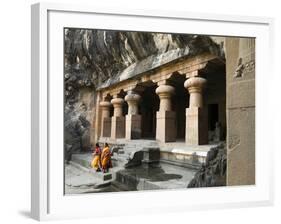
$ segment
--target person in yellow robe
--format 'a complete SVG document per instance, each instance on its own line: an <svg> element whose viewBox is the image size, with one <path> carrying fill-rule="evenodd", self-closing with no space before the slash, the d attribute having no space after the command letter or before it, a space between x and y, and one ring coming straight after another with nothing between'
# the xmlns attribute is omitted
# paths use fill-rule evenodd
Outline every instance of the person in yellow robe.
<svg viewBox="0 0 281 224"><path fill-rule="evenodd" d="M105 143L105 145L102 151L101 158L101 163L103 172L105 173L109 171L109 167L110 168L112 167L111 158L111 152L109 147L107 143Z"/></svg>
<svg viewBox="0 0 281 224"><path fill-rule="evenodd" d="M93 151L93 158L91 163L91 167L95 169L97 172L101 171L101 153L102 155L101 149L98 143L96 143L96 146L94 150Z"/></svg>

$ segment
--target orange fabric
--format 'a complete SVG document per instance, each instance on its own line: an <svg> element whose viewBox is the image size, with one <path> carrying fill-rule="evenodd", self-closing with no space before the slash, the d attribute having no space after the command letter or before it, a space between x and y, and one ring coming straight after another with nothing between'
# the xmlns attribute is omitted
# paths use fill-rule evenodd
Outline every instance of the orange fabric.
<svg viewBox="0 0 281 224"><path fill-rule="evenodd" d="M94 155L93 159L91 163L91 167L96 169L101 168L101 149L98 147L96 147L93 154Z"/></svg>
<svg viewBox="0 0 281 224"><path fill-rule="evenodd" d="M111 167L111 153L109 147L105 147L102 152L101 159L102 168L105 169L109 169L107 168Z"/></svg>
<svg viewBox="0 0 281 224"><path fill-rule="evenodd" d="M95 155L91 163L92 168L98 169L100 166L100 164L101 160L100 162L101 158L100 155Z"/></svg>

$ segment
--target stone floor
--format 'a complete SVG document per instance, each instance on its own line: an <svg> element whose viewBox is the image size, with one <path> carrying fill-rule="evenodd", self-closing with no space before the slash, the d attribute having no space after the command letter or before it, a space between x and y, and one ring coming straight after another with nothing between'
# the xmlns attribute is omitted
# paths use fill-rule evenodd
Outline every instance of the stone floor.
<svg viewBox="0 0 281 224"><path fill-rule="evenodd" d="M215 147L221 143L222 142L212 142L206 145L198 145L200 146L193 145L189 145L183 140L178 140L174 142L161 143L155 140L147 139L131 140L121 139L117 139L113 140L108 138L99 139L101 143L107 142L111 144L129 145L127 144L138 146L140 145L145 146L159 146L161 151L186 154L191 154L195 152L200 156L206 156L208 151L212 148Z"/></svg>
<svg viewBox="0 0 281 224"><path fill-rule="evenodd" d="M92 173L78 168L74 165L70 164L65 166L65 195L74 194L88 193L109 192L123 191L134 190L145 190L168 189L173 189L186 188L188 184L196 172L193 170L176 167L168 164L161 164L160 167L157 167L146 169L142 167L133 168L121 170L120 172L124 181L122 184L122 181L117 183L111 184L110 181L104 182L101 178L97 176L98 174ZM131 182L129 187L124 185L126 182L127 179Z"/></svg>
<svg viewBox="0 0 281 224"><path fill-rule="evenodd" d="M172 189L185 188L195 174L195 170L182 167L174 166L169 164L161 163L159 165L150 167L149 168L141 166L126 169L122 167L115 167L108 173L112 175L112 179L105 181L102 173L97 173L91 168L80 165L81 164L85 164L92 159L90 154L84 154L78 155L78 154L74 156L74 162L65 166L65 194L78 194L83 193L106 192L124 191L133 190L143 190L166 189ZM130 184L127 184L128 180ZM114 180L118 179L118 181Z"/></svg>
<svg viewBox="0 0 281 224"><path fill-rule="evenodd" d="M113 167L108 174L97 173L90 166L92 155L91 153L73 154L70 164L65 166L65 194L78 194L83 193L108 192L134 190L174 189L185 188L194 176L196 171L193 167L188 167L176 165L173 163L167 163L167 161L172 161L173 158L185 162L190 162L185 159L196 152L198 156L204 159L210 149L218 144L214 144L199 146L189 146L182 142L168 143L160 146L158 142L151 140L135 140L128 142L121 139L116 143L124 146L118 155ZM122 164L122 159L131 155L135 151L141 150L143 147L154 146L158 145L163 156L168 155L166 160L160 160L160 163L148 166L149 165L142 165L129 168L124 168L124 164ZM113 142L110 144L117 144Z"/></svg>
<svg viewBox="0 0 281 224"><path fill-rule="evenodd" d="M82 168L82 169L72 164L66 164L65 167L65 194L73 194L90 193L114 191L114 189L110 186L110 182L108 181L106 182L102 180L103 179L99 177L99 174L95 174L86 170Z"/></svg>

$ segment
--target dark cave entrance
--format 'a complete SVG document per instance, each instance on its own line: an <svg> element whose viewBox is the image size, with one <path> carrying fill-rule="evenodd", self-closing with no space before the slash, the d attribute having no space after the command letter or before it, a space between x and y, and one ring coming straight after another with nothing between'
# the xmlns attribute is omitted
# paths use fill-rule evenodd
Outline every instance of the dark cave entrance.
<svg viewBox="0 0 281 224"><path fill-rule="evenodd" d="M141 85L145 87L145 89L141 94L142 96L140 104L140 113L142 116L142 125L141 123L142 129L142 138L145 139L155 139L156 135L156 113L159 109L159 102L160 104L159 98L155 92L157 85L152 82L148 82Z"/></svg>

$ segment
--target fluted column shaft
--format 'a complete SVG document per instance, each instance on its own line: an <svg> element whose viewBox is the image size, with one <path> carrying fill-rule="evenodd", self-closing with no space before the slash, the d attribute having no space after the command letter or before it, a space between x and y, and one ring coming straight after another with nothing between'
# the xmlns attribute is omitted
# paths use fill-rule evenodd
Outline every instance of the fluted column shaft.
<svg viewBox="0 0 281 224"><path fill-rule="evenodd" d="M172 86L168 85L164 84L166 85L161 85L156 89L156 93L159 97L160 99L160 103L159 110L156 115L157 120L156 123L156 139L162 142L172 142L176 140L176 115L174 111L172 111L172 101L171 99L173 94L175 94L175 88Z"/></svg>
<svg viewBox="0 0 281 224"><path fill-rule="evenodd" d="M185 81L184 86L188 91L190 95L189 106L186 110L186 143L192 145L200 145L208 143L208 116L206 108L203 107L203 90L207 82L207 80L201 77L191 77Z"/></svg>
<svg viewBox="0 0 281 224"><path fill-rule="evenodd" d="M113 139L120 138L124 138L125 136L125 119L123 115L123 107L124 99L116 97L111 100L112 105L113 103L114 110L113 115L111 119L111 138Z"/></svg>
<svg viewBox="0 0 281 224"><path fill-rule="evenodd" d="M101 125L101 136L104 137L110 137L111 127L110 110L110 109L112 105L109 101L103 101L99 104L102 110Z"/></svg>
<svg viewBox="0 0 281 224"><path fill-rule="evenodd" d="M132 139L140 139L141 137L141 115L138 114L138 104L140 100L141 96L138 94L132 91L129 91L125 98L125 100L128 104L128 113L126 116L126 125L125 138L129 140Z"/></svg>

